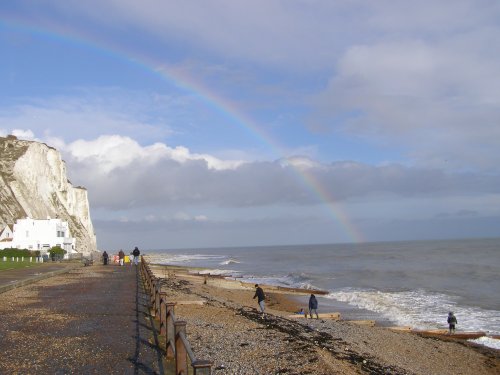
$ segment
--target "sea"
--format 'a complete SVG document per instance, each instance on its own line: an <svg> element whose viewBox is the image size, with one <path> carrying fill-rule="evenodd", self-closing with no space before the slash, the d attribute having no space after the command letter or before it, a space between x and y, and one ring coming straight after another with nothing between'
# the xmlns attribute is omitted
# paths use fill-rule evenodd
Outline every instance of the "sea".
<svg viewBox="0 0 500 375"><path fill-rule="evenodd" d="M253 283L322 290L328 293L319 297L319 312L341 312L343 318L350 320L376 320L379 325L409 326L416 329L434 329L447 328L447 313L453 311L458 320L457 331L485 331L490 336L500 335L500 238L450 240L307 245L166 250L152 250L144 252L153 263L197 267L202 272L221 275ZM482 345L500 349L500 340L490 337L473 340ZM307 305L307 297L298 297L297 304Z"/></svg>

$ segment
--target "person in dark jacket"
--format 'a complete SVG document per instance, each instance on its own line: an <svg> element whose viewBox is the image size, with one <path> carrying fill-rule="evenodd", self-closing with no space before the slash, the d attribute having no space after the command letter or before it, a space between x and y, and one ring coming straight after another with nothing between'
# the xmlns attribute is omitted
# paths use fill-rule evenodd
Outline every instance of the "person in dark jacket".
<svg viewBox="0 0 500 375"><path fill-rule="evenodd" d="M457 320L453 313L454 312L449 312L448 316L447 321L449 325L449 334L455 333L455 325L457 324Z"/></svg>
<svg viewBox="0 0 500 375"><path fill-rule="evenodd" d="M260 309L262 313L262 318L264 317L265 305L265 295L262 288L257 284L255 284L255 286L256 290L253 299L257 298Z"/></svg>
<svg viewBox="0 0 500 375"><path fill-rule="evenodd" d="M318 302L314 294L311 294L310 298L309 299L309 310L311 320L313 317L313 311L315 312L317 320L319 317L317 311L318 306Z"/></svg>
<svg viewBox="0 0 500 375"><path fill-rule="evenodd" d="M138 265L139 258L140 252L141 251L137 248L139 247L135 247L132 253L134 257L134 259L133 260L135 265Z"/></svg>
<svg viewBox="0 0 500 375"><path fill-rule="evenodd" d="M108 262L109 256L106 251L104 251L102 256L103 258L103 263L104 265L108 265Z"/></svg>

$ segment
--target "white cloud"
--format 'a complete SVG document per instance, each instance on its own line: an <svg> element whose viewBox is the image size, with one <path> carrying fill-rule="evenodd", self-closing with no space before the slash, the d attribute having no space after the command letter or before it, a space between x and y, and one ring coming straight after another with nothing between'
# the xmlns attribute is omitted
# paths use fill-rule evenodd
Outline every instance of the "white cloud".
<svg viewBox="0 0 500 375"><path fill-rule="evenodd" d="M430 43L420 40L408 40L392 43L352 46L339 62L337 72L332 78L327 89L315 99L317 111L309 120L312 126L340 127L345 132L367 138L372 138L406 146L409 156L414 162L441 168L478 168L498 171L498 151L500 147L500 127L496 125L500 119L497 108L500 101L500 77L495 73L500 65L500 54L480 55L474 53L478 46L464 45L463 41ZM500 43L500 29L495 37Z"/></svg>
<svg viewBox="0 0 500 375"><path fill-rule="evenodd" d="M13 135L19 138L20 139L31 140L35 139L34 134L31 130L13 129L11 133Z"/></svg>
<svg viewBox="0 0 500 375"><path fill-rule="evenodd" d="M223 60L231 59L239 61L248 60L264 64L278 65L285 69L316 69L331 66L340 52L351 44L377 40L389 40L399 36L411 37L417 34L432 38L473 29L480 25L486 27L497 24L500 7L497 2L488 0L443 0L401 1L397 2L386 0L367 2L362 0L348 1L335 1L323 0L307 1L259 0L251 3L214 0L207 3L199 2L175 2L159 0L150 0L139 3L133 0L90 0L83 2L75 0L52 0L39 9L37 17L42 18L45 11L50 10L48 17L66 19L76 13L109 32L101 33L109 37L116 33L123 34L124 25L133 30L136 35L153 36L166 43L181 43L191 51L190 56L201 55L224 56Z"/></svg>
<svg viewBox="0 0 500 375"><path fill-rule="evenodd" d="M401 197L432 197L497 194L500 183L499 177L490 175L446 173L435 169L411 168L395 164L376 166L353 162L339 162L327 164L303 157L294 157L273 162L252 162L240 163L192 153L184 147L171 148L161 143L144 146L127 137L115 135L100 137L91 141L80 140L66 145L62 151L68 166L71 181L87 187L94 206L115 210L137 209L149 207L195 207L196 211L201 207L261 207L299 205L305 206L323 203L319 198L319 185L322 192L336 199L336 203L384 196ZM189 219L199 220L203 216L187 215ZM309 185L312 180L317 185Z"/></svg>
<svg viewBox="0 0 500 375"><path fill-rule="evenodd" d="M177 212L174 217L175 220L182 221L187 221L191 220L191 216L188 214L184 212Z"/></svg>
<svg viewBox="0 0 500 375"><path fill-rule="evenodd" d="M208 169L216 170L235 169L243 163L242 161L232 160L221 160L210 155L192 153L185 147L179 146L171 148L161 143L156 143L152 145L143 147L130 138L118 135L101 136L96 139L91 141L79 140L68 144L65 149L77 163L81 163L88 164L92 163L102 174L108 174L114 170L119 169L123 169L134 163L139 163L147 168L153 168L159 163L164 160L171 160L182 164L191 161L200 161L207 164Z"/></svg>
<svg viewBox="0 0 500 375"><path fill-rule="evenodd" d="M11 133L16 129L29 129L32 133L41 135L45 138L62 138L69 140L81 138L93 138L101 134L121 134L149 140L169 136L172 132L169 118L173 118L184 104L174 103L165 98L158 99L158 95L152 96L142 93L119 89L108 88L100 89L74 90L70 96L58 96L41 99L24 98L21 104L0 108L0 127ZM156 113L151 108L162 108L162 113ZM26 133L21 136L27 138L32 138L32 134ZM163 100L160 104L158 100Z"/></svg>

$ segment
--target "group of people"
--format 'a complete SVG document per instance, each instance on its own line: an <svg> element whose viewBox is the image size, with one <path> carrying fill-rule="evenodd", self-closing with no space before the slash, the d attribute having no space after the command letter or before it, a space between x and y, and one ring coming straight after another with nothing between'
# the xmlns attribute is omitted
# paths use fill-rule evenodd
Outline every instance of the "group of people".
<svg viewBox="0 0 500 375"><path fill-rule="evenodd" d="M132 265L138 265L140 253L140 250L136 246L132 252L131 252L129 256L131 266ZM125 254L121 248L118 253L118 257L120 266L124 266ZM102 255L103 259L103 263L104 265L108 265L109 261L109 256L108 254L105 250Z"/></svg>
<svg viewBox="0 0 500 375"><path fill-rule="evenodd" d="M259 307L261 312L261 318L265 318L265 295L263 289L257 284L255 284L255 293L253 299L257 298ZM316 319L320 319L317 311L318 307L318 302L314 294L311 294L309 300L309 313L312 320L314 311ZM304 314L303 308L297 313ZM307 314L306 315L307 318Z"/></svg>
<svg viewBox="0 0 500 375"><path fill-rule="evenodd" d="M255 293L253 299L257 298L259 307L261 312L261 317L264 318L265 316L265 295L263 289L257 284L255 284ZM317 311L318 307L318 301L314 294L310 294L309 301L308 305L310 318L313 319L313 312L318 320L320 318ZM449 334L454 334L456 329L457 319L453 312L449 312L447 320L449 327ZM303 312L305 311L302 307L296 314L304 314L307 318L307 312Z"/></svg>

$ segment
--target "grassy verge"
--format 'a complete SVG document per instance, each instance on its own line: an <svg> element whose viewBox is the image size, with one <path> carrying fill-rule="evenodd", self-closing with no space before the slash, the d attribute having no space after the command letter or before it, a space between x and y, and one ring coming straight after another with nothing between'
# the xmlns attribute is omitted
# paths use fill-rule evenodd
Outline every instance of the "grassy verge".
<svg viewBox="0 0 500 375"><path fill-rule="evenodd" d="M5 262L1 259L0 260L0 271L4 270L13 269L18 269L28 267L33 267L41 265L42 263L30 262L25 259L24 263L20 261L18 262L13 262L9 260Z"/></svg>

